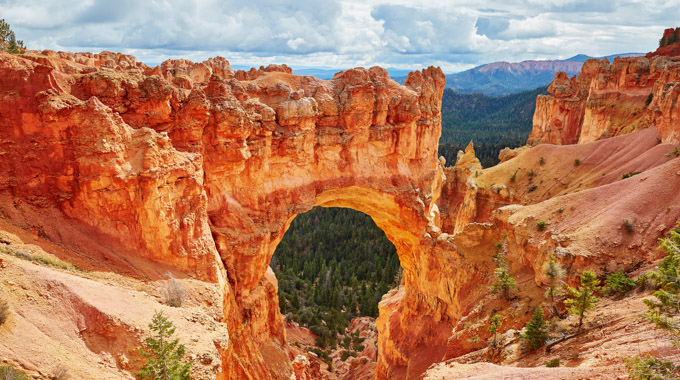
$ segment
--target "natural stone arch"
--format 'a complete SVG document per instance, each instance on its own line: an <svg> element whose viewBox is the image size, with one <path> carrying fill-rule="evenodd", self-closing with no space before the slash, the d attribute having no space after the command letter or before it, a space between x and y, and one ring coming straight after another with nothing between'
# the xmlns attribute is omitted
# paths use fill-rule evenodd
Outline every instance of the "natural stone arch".
<svg viewBox="0 0 680 380"><path fill-rule="evenodd" d="M437 144L441 130L440 107L445 78L441 70L432 67L409 75L402 87L380 68L346 70L329 81L293 75L285 65L235 72L222 57L195 64L187 61L168 61L153 69L123 54L60 53L45 51L20 57L0 56L0 88L6 95L0 138L14 143L0 165L1 191L32 207L56 209L49 219L39 219L47 237L77 250L79 246L121 259L150 279L159 276L153 264L222 286L223 319L230 331L229 345L218 347L222 354L222 378L250 379L283 378L290 372L274 283L265 272L272 254L292 217L317 205L346 205L369 213L395 244L406 272L407 291L389 314L397 317L381 330L378 376L398 378L401 372L416 374L423 366L412 366L415 348L432 342L427 340L409 341L398 335L399 324L414 324L414 314L450 329L446 322L458 316L455 264L454 248L439 252L450 241L439 229L438 199L443 179L443 168L437 158ZM5 202L0 208L22 223L22 211Z"/></svg>
<svg viewBox="0 0 680 380"><path fill-rule="evenodd" d="M203 146L216 150L204 152L209 215L214 239L226 270L233 302L225 308L225 316L237 345L224 352L225 372L233 376L244 376L284 378L287 372L272 364L277 356L284 362L285 341L273 280L266 272L273 253L293 218L317 205L348 207L370 215L396 247L405 273L406 289L412 288L414 304L421 292L417 278L428 269L427 259L423 259L421 245L432 249L432 234L437 233L438 213L436 204L443 179L443 169L437 157L437 144L441 129L439 110L444 81L440 70L432 68L410 75L404 88L390 80L384 70L373 68L369 70L357 69L338 74L331 82L311 81L299 90L298 77L276 75L276 85L270 83L272 76L255 79L259 86L276 89L285 84L291 87L291 96L273 101L269 97L267 107L256 103L250 106L258 116L241 119L252 126L244 130L236 125L216 126L233 132L226 133L204 132ZM227 163L223 158L225 153L234 154L235 149L219 150L225 146L236 145L233 136L237 134L248 150ZM264 128L259 128L253 120L260 119ZM275 112L266 111L270 105Z"/></svg>
<svg viewBox="0 0 680 380"><path fill-rule="evenodd" d="M383 192L370 188L363 188L356 185L324 191L316 196L314 204L310 207L296 207L299 211L285 221L280 230L269 246L269 250L266 261L268 265L262 277L272 282L273 276L269 266L277 246L283 239L293 221L297 216L308 212L315 207L332 207L350 209L364 214L370 217L378 227L384 232L387 239L395 246L399 261L399 265L403 269L404 287L408 287L413 278L413 253L421 239L413 233L424 227L417 219L418 214L413 210L399 205L398 198L395 194ZM278 293L274 295L278 303ZM405 260L406 268L401 264ZM276 314L277 309L271 311Z"/></svg>

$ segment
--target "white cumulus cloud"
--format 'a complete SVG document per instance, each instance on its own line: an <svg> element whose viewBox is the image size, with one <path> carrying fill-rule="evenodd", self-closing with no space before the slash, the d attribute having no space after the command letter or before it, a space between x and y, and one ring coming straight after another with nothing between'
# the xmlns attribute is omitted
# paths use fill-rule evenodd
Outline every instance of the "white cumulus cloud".
<svg viewBox="0 0 680 380"><path fill-rule="evenodd" d="M415 0L298 0L292 3L273 0L116 0L0 0L0 17L5 19L29 48L80 51L115 50L137 55L143 61L154 64L168 58L185 57L196 61L220 54L236 64L253 65L283 62L293 66L319 66L339 68L378 65L411 69L438 64L450 72L497 60L511 61L564 58L581 53L595 56L629 52L646 52L654 49L663 29L679 25L680 0L480 0L475 3L461 0L433 0L426 2Z"/></svg>

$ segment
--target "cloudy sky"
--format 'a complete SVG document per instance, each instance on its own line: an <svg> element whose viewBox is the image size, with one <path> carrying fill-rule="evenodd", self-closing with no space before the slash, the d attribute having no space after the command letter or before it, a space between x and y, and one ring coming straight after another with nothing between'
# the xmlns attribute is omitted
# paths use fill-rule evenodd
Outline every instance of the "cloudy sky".
<svg viewBox="0 0 680 380"><path fill-rule="evenodd" d="M0 18L4 18L29 48L71 51L120 51L135 55L147 64L156 64L168 58L188 58L195 61L218 55L224 56L234 65L256 65L274 63L286 63L294 67L342 68L378 65L395 68L412 69L438 64L447 72L455 72L488 62L567 58L580 53L597 56L629 52L645 52L654 50L664 28L680 25L680 0L479 0L475 1L409 0L297 0L291 1L255 0L0 0Z"/></svg>

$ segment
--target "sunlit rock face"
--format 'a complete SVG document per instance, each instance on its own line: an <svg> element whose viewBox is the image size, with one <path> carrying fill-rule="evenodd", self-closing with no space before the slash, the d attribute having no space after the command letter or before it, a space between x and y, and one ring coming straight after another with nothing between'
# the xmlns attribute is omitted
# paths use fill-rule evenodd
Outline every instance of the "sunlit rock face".
<svg viewBox="0 0 680 380"><path fill-rule="evenodd" d="M466 322L479 317L477 308L493 281L493 246L506 236L512 274L521 278L521 291L538 299L543 278L540 269L549 254L560 252L560 261L572 268L570 282L583 270L633 264L630 258L656 259L655 242L679 218L677 185L680 179L674 159L665 157L678 139L678 59L665 57L586 62L578 79L559 75L551 87L552 97L539 98L531 143L575 144L570 146L542 145L505 153L502 164L482 170L471 144L448 169L437 158L444 76L437 67L410 74L403 87L388 78L386 70L361 68L340 72L330 81L292 75L285 65L234 72L225 59L217 58L198 63L175 59L152 69L123 54L58 53L47 51L15 56L0 54L0 217L54 241L107 269L131 276L155 279L169 271L218 284L222 292L223 321L229 329L229 343L215 343L221 355L220 379L288 379L305 365L292 365L278 304L276 278L267 265L294 216L315 206L346 207L368 213L396 247L404 273L404 284L386 295L379 305L377 379L418 378L432 363L475 350ZM636 230L629 235L620 230L622 218L635 219ZM515 318L503 328L520 327L531 313ZM623 173L643 172L619 185ZM549 223L546 232L535 229L538 219Z"/></svg>
<svg viewBox="0 0 680 380"><path fill-rule="evenodd" d="M436 152L441 129L440 108L445 75L436 67L410 74L403 87L390 79L386 71L378 67L340 72L330 81L292 75L286 65L234 72L227 61L218 57L198 64L178 59L151 69L130 56L118 54L30 52L20 57L0 54L1 127L0 191L14 201L1 206L3 214L16 223L39 230L49 238L84 253L94 248L125 262L139 276L156 277L168 270L223 284L224 319L232 336L228 347L222 347L222 378L289 378L294 369L290 363L276 293L276 279L267 268L274 250L294 216L317 205L352 208L369 214L397 247L405 277L401 300L391 303L389 332L381 331L378 378L401 374L417 375L442 355L452 318L461 313L449 281L441 282L442 268L451 265L433 251L440 233L437 202L444 177ZM414 337L405 328L421 320L441 333ZM24 210L47 215L42 219L28 219ZM439 347L430 356L416 353L425 347Z"/></svg>
<svg viewBox="0 0 680 380"><path fill-rule="evenodd" d="M557 73L548 90L551 94L538 97L533 122L533 129L528 140L529 146L540 143L563 144L587 143L600 139L619 135L650 127L657 127L664 142L680 141L678 133L679 110L678 105L678 73L680 69L680 58L662 56L645 57L615 58L611 64L607 59L586 61L577 77L570 78L563 72Z"/></svg>

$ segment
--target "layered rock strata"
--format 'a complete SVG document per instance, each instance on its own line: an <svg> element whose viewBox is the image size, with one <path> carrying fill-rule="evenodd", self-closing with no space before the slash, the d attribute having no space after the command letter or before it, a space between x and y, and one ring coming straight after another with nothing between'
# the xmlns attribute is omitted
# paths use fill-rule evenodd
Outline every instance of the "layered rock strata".
<svg viewBox="0 0 680 380"><path fill-rule="evenodd" d="M56 53L48 51L28 53L20 57L1 55L0 147L2 151L0 191L13 201L1 206L6 217L86 256L91 247L109 260L131 262L137 276L150 279L170 270L223 285L224 321L230 329L230 345L222 348L222 378L288 378L292 372L276 295L276 280L267 268L274 250L294 216L316 205L350 207L369 214L396 245L405 273L406 307L438 322L451 318L449 293L436 285L439 265L425 255L438 232L436 203L443 178L436 150L441 127L439 111L445 76L435 67L411 74L401 87L381 68L347 70L338 74L330 81L294 76L285 65L243 71L233 71L226 60L218 58L195 64L185 60L169 61L152 69L123 54ZM383 374L417 360L422 369L439 358L420 358L411 351L432 342L424 336L416 342L399 343L384 339ZM21 216L50 209L48 217L41 220ZM405 323L413 317L407 313L401 313Z"/></svg>
<svg viewBox="0 0 680 380"><path fill-rule="evenodd" d="M404 87L390 80L386 71L377 67L340 72L330 81L292 75L285 65L236 72L220 57L199 63L176 59L152 69L123 54L58 53L47 51L15 56L0 54L0 209L2 218L65 247L94 270L111 270L143 279L157 279L168 271L217 284L222 296L222 322L229 328L229 342L214 343L220 354L220 379L286 379L310 365L292 363L278 306L276 279L267 264L295 215L317 206L349 207L369 214L396 247L404 273L404 285L386 294L379 306L377 379L418 378L432 363L477 349L469 340L472 333L485 339L482 323L492 309L503 308L507 328L518 328L529 316L528 310L541 302L542 265L550 254L569 267L572 284L583 269L626 268L658 257L654 242L680 218L676 189L680 184L677 157L666 157L678 137L676 90L678 60L664 57L653 58L648 70L644 58L586 63L579 78L560 77L551 87L554 97L539 99L535 120L547 120L532 132L534 142L583 143L569 146L543 145L505 153L503 164L482 170L471 144L450 169L436 158L444 75L436 67L409 74ZM488 293L494 267L490 255L506 235L510 266L526 299L511 308ZM649 90L655 94L649 104L633 117L626 117L630 104L645 104ZM634 231L623 231L622 220L632 220ZM586 143L609 134L623 136ZM538 230L536 222L544 221L549 229ZM650 124L656 127L624 135ZM550 120L561 120L559 128L550 126ZM622 181L624 173L642 172Z"/></svg>
<svg viewBox="0 0 680 380"><path fill-rule="evenodd" d="M541 143L562 144L585 143L650 127L658 127L664 142L680 141L679 137L675 134L673 125L677 125L680 109L678 101L678 77L680 70L680 58L660 55L649 58L645 57L615 58L611 64L607 59L599 60L592 59L585 62L578 76L570 78L563 72L557 73L548 90L552 95L539 95L533 121L533 128L529 137L528 145L533 145Z"/></svg>

